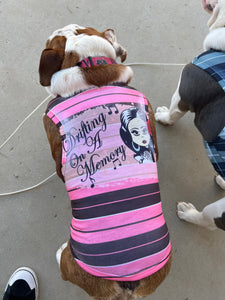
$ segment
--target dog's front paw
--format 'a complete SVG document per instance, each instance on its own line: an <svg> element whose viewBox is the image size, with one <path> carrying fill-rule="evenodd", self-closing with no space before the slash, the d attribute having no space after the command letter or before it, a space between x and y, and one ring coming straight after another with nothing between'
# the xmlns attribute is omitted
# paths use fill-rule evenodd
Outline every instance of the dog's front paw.
<svg viewBox="0 0 225 300"><path fill-rule="evenodd" d="M177 205L177 214L179 218L188 222L192 222L193 223L195 219L199 217L200 212L197 210L193 204L184 202L178 202Z"/></svg>
<svg viewBox="0 0 225 300"><path fill-rule="evenodd" d="M170 119L170 115L169 110L167 107L163 106L161 107L157 107L155 114L155 120L164 125L173 125L173 123Z"/></svg>

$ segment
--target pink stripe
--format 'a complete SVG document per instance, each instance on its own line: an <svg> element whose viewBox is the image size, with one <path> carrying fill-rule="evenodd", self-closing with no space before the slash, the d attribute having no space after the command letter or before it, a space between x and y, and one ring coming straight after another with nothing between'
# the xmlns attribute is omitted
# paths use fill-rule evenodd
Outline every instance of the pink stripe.
<svg viewBox="0 0 225 300"><path fill-rule="evenodd" d="M99 105L110 103L118 103L118 97L115 97L115 94L120 93L120 102L124 102L128 103L132 102L136 103L140 103L140 98L142 98L145 105L148 104L147 100L144 95L137 91L129 89L125 89L120 87L106 87L102 88L98 88L87 91L73 97L69 101L65 101L57 105L52 109L53 113L58 113L58 119L62 120L74 114ZM89 100L86 98L92 98L97 97L94 101ZM104 95L108 93L113 95ZM130 94L129 96L124 93Z"/></svg>
<svg viewBox="0 0 225 300"><path fill-rule="evenodd" d="M47 114L47 115L51 120L52 118L52 121L56 124L60 123L59 122L59 119L57 118L53 112L54 111L49 111Z"/></svg>
<svg viewBox="0 0 225 300"><path fill-rule="evenodd" d="M117 94L120 93L120 97L130 97L127 95L125 95L125 93L130 95L133 96L131 95L135 96L131 98L133 100L128 102L139 102L141 97L144 101L145 105L148 105L148 102L145 96L141 93L135 90L125 88L121 87L109 86L108 87L94 88L79 94L71 98L70 97L70 101L65 101L61 103L54 107L57 111L60 111L65 109L73 105L75 105L82 101L84 101L88 99L89 98L103 96L106 94ZM102 101L98 101L98 105L102 105ZM94 106L96 106L96 101L92 101ZM118 103L118 97L116 97L117 99L116 103ZM86 105L84 105L84 109L86 109ZM134 101L134 99L139 99L136 101ZM115 98L114 97L113 95L111 97ZM122 102L124 101L119 101Z"/></svg>
<svg viewBox="0 0 225 300"><path fill-rule="evenodd" d="M115 278L110 278L109 276L116 277L116 280L126 281L131 280L139 280L145 277L149 276L153 274L159 270L165 265L169 258L165 258L170 255L171 249L171 243L162 251L154 255L140 259L136 261L121 265L117 266L109 267L95 267L87 265L80 261L76 260L79 265L86 271L91 274L98 277L103 277L110 280L115 280ZM149 265L149 267L161 261L163 262L155 266L143 271L139 270L146 269ZM125 277L125 278L121 276L126 276L126 274L134 273L139 272L137 274Z"/></svg>
<svg viewBox="0 0 225 300"><path fill-rule="evenodd" d="M103 235L102 232L88 233L82 234L84 233L77 232L71 229L71 237L76 241L81 243L90 244L101 243L113 241L120 239L122 239L141 234L151 231L160 227L164 225L165 221L163 215L160 215L159 217L152 219L154 220L149 220L142 223L138 224L129 225L124 228L120 228L112 229L107 231L107 235ZM104 221L103 217L100 221L102 222ZM72 227L73 225L73 220L72 222Z"/></svg>
<svg viewBox="0 0 225 300"><path fill-rule="evenodd" d="M157 192L147 194L134 197L132 197L120 200L104 203L96 205L89 206L87 207L77 208L73 208L73 210L80 210L96 207L108 205L116 203L118 203L130 200L137 199L141 197L150 196L150 195L159 194L159 191Z"/></svg>
<svg viewBox="0 0 225 300"><path fill-rule="evenodd" d="M66 186L67 190L69 191L77 187L84 187L78 190L69 192L70 199L76 199L107 192L118 189L127 188L131 186L135 186L154 183L158 182L158 178L157 167L156 163L147 164L138 164L134 163L134 164L126 166L118 167L115 171L112 167L101 171L101 170L96 173L92 176L96 181L95 188L91 188L89 178L85 183L81 182L81 179L85 179L86 175L70 179L66 178ZM114 185L117 188L113 189ZM129 173L129 178L127 177Z"/></svg>
<svg viewBox="0 0 225 300"><path fill-rule="evenodd" d="M81 188L78 190L69 192L69 195L70 199L78 199L90 196L91 195L96 195L101 194L107 192L111 192L128 188L155 183L158 183L158 178L146 178L146 176L141 179L136 178L136 176L132 176L134 177L126 180L122 180L121 178L118 178L118 180L110 183L96 185L94 189L90 188L90 186L86 186L83 188L80 182L76 185L74 185Z"/></svg>
<svg viewBox="0 0 225 300"><path fill-rule="evenodd" d="M136 223L146 219L152 218L162 213L162 208L161 203L159 203L152 206L139 209L137 213L134 213L133 211L122 213L124 214L119 214L111 216L105 216L104 218L100 218L85 220L73 219L72 222L72 226L76 229L80 231L90 231L90 229L93 231L100 230L108 228L112 228L116 226L121 226L132 223Z"/></svg>

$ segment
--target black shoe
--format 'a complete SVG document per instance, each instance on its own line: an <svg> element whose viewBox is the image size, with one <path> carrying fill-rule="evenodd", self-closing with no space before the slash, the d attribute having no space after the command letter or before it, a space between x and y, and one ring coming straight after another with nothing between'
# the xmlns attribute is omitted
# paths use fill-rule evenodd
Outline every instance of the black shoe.
<svg viewBox="0 0 225 300"><path fill-rule="evenodd" d="M25 267L21 267L16 270L12 275L7 283L4 295L3 300L37 300L38 296L38 283L36 275L32 269Z"/></svg>

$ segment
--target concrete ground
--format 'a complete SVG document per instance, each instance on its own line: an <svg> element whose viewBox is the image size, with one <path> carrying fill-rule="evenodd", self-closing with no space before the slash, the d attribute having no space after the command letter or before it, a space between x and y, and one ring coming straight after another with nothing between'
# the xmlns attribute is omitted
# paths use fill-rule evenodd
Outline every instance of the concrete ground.
<svg viewBox="0 0 225 300"><path fill-rule="evenodd" d="M104 0L67 0L63 1L57 0L8 0L0 2L0 46L1 50L0 73L1 124L0 128L1 144L30 112L47 96L46 91L39 84L38 71L39 59L47 38L54 30L70 23L92 26L101 31L111 27L115 30L118 40L128 51L127 63L138 62L187 63L202 50L202 42L208 30L206 24L209 16L202 9L200 0L179 1L151 0L116 0L112 1ZM173 262L170 274L156 292L147 298L154 300L223 300L225 292L224 278L225 274L225 237L222 231L211 232L181 221L176 217L176 201L192 201L200 209L225 195L215 184L213 178L214 172L205 153L201 137L193 124L193 116L189 113L174 126L166 127L157 124L158 145L160 154L158 165L162 201L166 220L170 231L173 249ZM69 283L62 281L55 258L55 253L59 246L69 238L69 226L71 218L70 204L63 183L55 176L50 181L38 188L31 191L12 196L0 197L0 298L2 297L6 282L13 271L23 265L32 267L38 274L41 300L74 299L89 299L85 292ZM16 134L0 151L0 193L9 192L34 185L54 172L54 165L42 123L42 115L46 108L47 102L30 118ZM132 85L144 93L149 98L154 109L160 105L169 105L171 97L177 85L181 66L135 66Z"/></svg>

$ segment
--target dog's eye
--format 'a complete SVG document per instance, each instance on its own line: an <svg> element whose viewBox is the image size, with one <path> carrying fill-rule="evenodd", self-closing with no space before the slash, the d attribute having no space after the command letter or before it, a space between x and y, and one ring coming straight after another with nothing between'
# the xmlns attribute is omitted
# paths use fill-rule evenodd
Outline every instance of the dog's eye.
<svg viewBox="0 0 225 300"><path fill-rule="evenodd" d="M206 6L209 11L213 11L213 7L209 4Z"/></svg>

